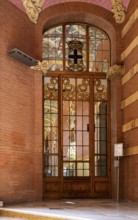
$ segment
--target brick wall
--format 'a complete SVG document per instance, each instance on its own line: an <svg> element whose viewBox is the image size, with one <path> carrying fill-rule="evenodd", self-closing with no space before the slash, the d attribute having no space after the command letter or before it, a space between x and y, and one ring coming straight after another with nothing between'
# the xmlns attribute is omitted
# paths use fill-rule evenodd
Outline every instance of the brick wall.
<svg viewBox="0 0 138 220"><path fill-rule="evenodd" d="M121 197L124 199L134 201L138 201L138 154L134 155L130 155L122 159L121 169L121 173L120 174L121 180L120 182L122 191L121 192ZM124 132L123 137L124 147L126 151L127 148L131 148L135 146L138 148L138 128L132 128L130 131ZM125 124L137 118L138 118L138 100L131 104L126 107L122 110L123 114L123 124ZM136 73L133 77L124 84L122 88L123 90L123 100L127 98L138 90L138 74ZM138 35L138 20L137 18L133 24L132 24L127 32L123 38L122 38L124 42L124 50L126 50L131 43ZM134 66L138 63L138 41L134 48L129 54L123 61L123 62L125 66L125 74ZM131 15L135 12L138 7L138 1L132 0L130 2L126 16L126 20L124 24L124 27L128 22L129 20ZM123 179L122 177L123 174Z"/></svg>
<svg viewBox="0 0 138 220"><path fill-rule="evenodd" d="M1 25L0 38L0 89L0 200L4 200L4 203L19 202L40 199L42 195L41 190L36 188L36 180L37 178L41 180L42 172L38 174L39 165L38 167L37 164L39 157L37 153L37 148L35 148L35 92L35 77L34 73L30 68L8 56L8 52L10 49L17 48L30 55L33 56L34 50L34 25L29 20L25 14L21 12L6 0L0 2L0 21ZM42 155L41 160L42 162Z"/></svg>
<svg viewBox="0 0 138 220"><path fill-rule="evenodd" d="M120 63L121 61L120 55L127 47L137 35L137 20L133 25L126 35L121 40L121 30L138 5L138 1L132 0L128 8L127 16L125 24L116 24L112 14L108 11L97 6L84 3L69 3L52 6L43 11L36 26L31 23L26 15L11 4L6 0L1 2L0 7L0 20L1 24L0 45L1 62L0 65L0 152L0 199L7 203L28 201L33 200L41 200L42 196L42 141L43 137L42 132L42 77L40 73L35 73L26 66L11 58L6 54L10 49L17 48L37 59L41 60L42 54L42 33L45 28L65 22L85 22L99 27L106 30L111 39L112 47L112 60L111 64ZM137 90L138 79L136 74L133 78L122 87L120 77L115 78L111 83L111 130L112 162L114 158L113 151L114 142L115 143L124 141L125 148L137 145L137 128L123 134L122 131L122 125L137 117L138 102L136 102L121 111L121 101ZM121 182L120 181L121 189L120 196L124 199L136 201L138 192L137 188L138 182L137 171L137 155L122 158L120 170ZM124 60L126 74L138 61L138 46ZM112 164L112 198L116 197L116 172Z"/></svg>

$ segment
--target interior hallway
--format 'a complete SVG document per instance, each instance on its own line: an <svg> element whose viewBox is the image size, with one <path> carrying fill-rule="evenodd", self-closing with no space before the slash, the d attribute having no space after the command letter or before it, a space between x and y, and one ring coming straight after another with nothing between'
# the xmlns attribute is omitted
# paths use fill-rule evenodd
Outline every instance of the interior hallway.
<svg viewBox="0 0 138 220"><path fill-rule="evenodd" d="M25 219L36 219L34 220L45 219L56 220L60 219L73 220L138 220L138 203L126 202L123 201L118 203L116 201L110 200L102 200L82 199L84 200L78 199L72 200L68 199L70 200L51 200L43 202L29 203L22 204L16 205L4 206L4 207L0 209L0 220ZM17 217L15 218L12 217Z"/></svg>

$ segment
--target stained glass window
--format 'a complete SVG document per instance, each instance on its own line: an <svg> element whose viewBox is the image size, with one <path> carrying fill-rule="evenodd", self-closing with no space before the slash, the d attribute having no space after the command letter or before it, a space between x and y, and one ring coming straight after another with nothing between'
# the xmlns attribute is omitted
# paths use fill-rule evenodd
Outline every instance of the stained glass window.
<svg viewBox="0 0 138 220"><path fill-rule="evenodd" d="M63 35L62 26L58 26L58 27L53 28L45 32L43 38L43 56L42 54L43 60L47 60L49 69L53 71L58 70L62 71L63 69L63 40L62 33Z"/></svg>
<svg viewBox="0 0 138 220"><path fill-rule="evenodd" d="M107 72L108 69L110 64L110 42L108 37L105 33L100 30L93 27L90 27L89 30L89 71L92 72Z"/></svg>
<svg viewBox="0 0 138 220"><path fill-rule="evenodd" d="M80 73L80 68L69 68L69 62L76 62L76 66L77 65L83 64L83 69L82 67L81 72L99 72L106 73L110 65L110 42L109 38L106 33L99 29L95 27L84 24L80 24L74 23L76 24L69 24L57 26L45 31L43 38L43 52L42 59L48 61L48 69L51 71L79 71ZM70 61L69 47L69 43L74 41L78 43L78 44L82 44L82 50L80 55L76 49L74 54L75 58Z"/></svg>

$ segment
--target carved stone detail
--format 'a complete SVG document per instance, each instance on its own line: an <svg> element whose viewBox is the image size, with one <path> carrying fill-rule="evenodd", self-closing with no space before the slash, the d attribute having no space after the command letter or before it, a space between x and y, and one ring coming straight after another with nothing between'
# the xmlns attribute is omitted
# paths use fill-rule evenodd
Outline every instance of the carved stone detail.
<svg viewBox="0 0 138 220"><path fill-rule="evenodd" d="M27 14L29 18L32 22L36 24L38 19L39 13L41 12L42 6L45 1L46 0L22 0L24 6Z"/></svg>
<svg viewBox="0 0 138 220"><path fill-rule="evenodd" d="M42 61L41 63L39 60L37 65L31 67L31 69L32 69L36 71L42 71L43 75L45 76L47 73L48 68L47 61Z"/></svg>
<svg viewBox="0 0 138 220"><path fill-rule="evenodd" d="M124 8L122 0L112 0L112 6L113 4L112 12L114 13L114 17L116 21L116 23L123 23L125 19L125 8Z"/></svg>
<svg viewBox="0 0 138 220"><path fill-rule="evenodd" d="M119 74L123 75L124 73L124 66L118 65L115 65L111 66L106 74L107 79L111 79L112 78L116 75Z"/></svg>

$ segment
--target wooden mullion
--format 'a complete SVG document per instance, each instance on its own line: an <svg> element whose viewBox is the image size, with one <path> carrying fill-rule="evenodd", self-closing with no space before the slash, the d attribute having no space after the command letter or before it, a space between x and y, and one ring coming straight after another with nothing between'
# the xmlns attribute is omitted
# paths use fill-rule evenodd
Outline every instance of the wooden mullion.
<svg viewBox="0 0 138 220"><path fill-rule="evenodd" d="M94 82L93 77L90 77L90 83L89 81L90 89L90 93L89 110L89 125L90 123L89 130L89 137L90 151L89 149L90 155L90 168L91 184L91 197L94 197Z"/></svg>
<svg viewBox="0 0 138 220"><path fill-rule="evenodd" d="M59 186L60 190L59 193L60 197L62 197L63 187L63 165L62 167L63 162L62 164L63 158L63 137L62 132L63 134L62 130L63 126L63 122L62 111L63 113L62 106L62 76L59 76L59 82L58 80L59 85L58 83L59 87L59 91L58 96L59 94L59 100L58 98L59 102L58 104L59 112L58 111L59 119L59 142L58 140L59 148L59 172L60 184L60 188Z"/></svg>

